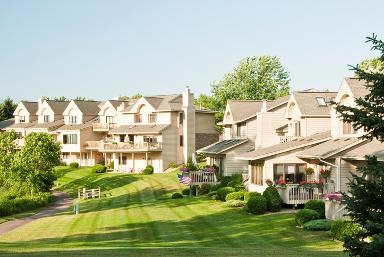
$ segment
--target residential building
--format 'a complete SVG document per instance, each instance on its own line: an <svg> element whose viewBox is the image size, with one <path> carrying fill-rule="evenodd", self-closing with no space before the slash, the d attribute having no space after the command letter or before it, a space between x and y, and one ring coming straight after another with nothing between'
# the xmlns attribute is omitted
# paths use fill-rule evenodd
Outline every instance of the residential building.
<svg viewBox="0 0 384 257"><path fill-rule="evenodd" d="M220 141L198 150L197 152L206 155L208 164L213 165L218 165L221 175L229 175L237 173L247 173L248 167L248 160L240 160L236 158L240 154L271 145L279 142L281 134L276 129L282 126L282 121L284 121L285 110L288 100L288 95L273 101L259 100L229 100L227 104L223 121L221 124L224 128L223 140Z"/></svg>

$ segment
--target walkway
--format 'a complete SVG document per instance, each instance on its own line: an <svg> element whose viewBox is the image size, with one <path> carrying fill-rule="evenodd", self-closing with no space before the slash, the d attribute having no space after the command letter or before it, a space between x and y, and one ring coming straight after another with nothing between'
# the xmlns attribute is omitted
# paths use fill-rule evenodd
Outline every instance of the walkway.
<svg viewBox="0 0 384 257"><path fill-rule="evenodd" d="M24 218L13 220L0 224L0 235L4 234L14 229L24 225L35 220L51 216L57 213L65 210L69 208L72 204L72 199L69 194L58 191L53 191L52 195L54 200L51 204L49 204L47 208L31 216L26 217Z"/></svg>

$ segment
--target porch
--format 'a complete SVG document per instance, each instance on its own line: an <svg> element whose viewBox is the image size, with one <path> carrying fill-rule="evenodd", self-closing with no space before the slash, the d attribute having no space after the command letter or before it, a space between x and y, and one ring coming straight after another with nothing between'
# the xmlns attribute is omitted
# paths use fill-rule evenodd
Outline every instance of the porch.
<svg viewBox="0 0 384 257"><path fill-rule="evenodd" d="M293 205L303 204L311 200L323 200L323 194L330 193L335 191L335 185L331 182L320 187L314 186L305 186L297 184L287 184L284 186L278 186L277 188L283 203Z"/></svg>
<svg viewBox="0 0 384 257"><path fill-rule="evenodd" d="M198 171L192 171L188 173L184 173L183 176L188 176L191 180L191 181L190 185L193 186L195 185L200 186L203 184L207 184L214 185L219 183L214 172Z"/></svg>
<svg viewBox="0 0 384 257"><path fill-rule="evenodd" d="M121 142L115 142L93 141L87 141L84 146L86 150L99 150L107 152L117 151L120 152L132 152L157 151L161 151L162 149L162 144L159 142L143 142L139 143Z"/></svg>

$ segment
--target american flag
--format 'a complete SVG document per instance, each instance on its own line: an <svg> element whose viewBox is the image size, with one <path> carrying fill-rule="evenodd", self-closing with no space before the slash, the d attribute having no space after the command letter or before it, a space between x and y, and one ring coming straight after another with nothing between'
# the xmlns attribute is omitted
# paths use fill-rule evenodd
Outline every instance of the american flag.
<svg viewBox="0 0 384 257"><path fill-rule="evenodd" d="M180 183L187 185L189 185L191 182L191 178L189 177L185 177L181 174L177 174L178 179Z"/></svg>

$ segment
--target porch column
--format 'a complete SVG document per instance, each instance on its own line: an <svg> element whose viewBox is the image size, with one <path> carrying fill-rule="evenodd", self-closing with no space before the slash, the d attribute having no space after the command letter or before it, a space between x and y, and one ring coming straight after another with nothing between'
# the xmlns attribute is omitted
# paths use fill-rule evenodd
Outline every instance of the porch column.
<svg viewBox="0 0 384 257"><path fill-rule="evenodd" d="M148 166L148 152L145 153L146 161L146 166Z"/></svg>
<svg viewBox="0 0 384 257"><path fill-rule="evenodd" d="M132 171L135 172L135 156L133 151L132 154Z"/></svg>
<svg viewBox="0 0 384 257"><path fill-rule="evenodd" d="M80 156L79 165L82 166L82 155L80 151Z"/></svg>
<svg viewBox="0 0 384 257"><path fill-rule="evenodd" d="M90 152L90 156L91 164L94 165L95 165L94 161L93 160L92 149Z"/></svg>
<svg viewBox="0 0 384 257"><path fill-rule="evenodd" d="M119 164L122 165L123 165L122 158L122 153L120 153L119 156Z"/></svg>

